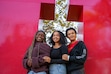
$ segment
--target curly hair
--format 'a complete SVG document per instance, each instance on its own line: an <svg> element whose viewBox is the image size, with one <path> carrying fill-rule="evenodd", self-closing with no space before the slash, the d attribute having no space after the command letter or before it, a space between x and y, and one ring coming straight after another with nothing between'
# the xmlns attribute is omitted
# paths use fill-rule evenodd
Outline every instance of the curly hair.
<svg viewBox="0 0 111 74"><path fill-rule="evenodd" d="M54 32L58 32L60 36L60 42L59 40L60 44L67 44L67 40L64 34L60 31L56 30L57 31L54 31L49 40L49 44L55 45L55 43L52 38L54 33Z"/></svg>

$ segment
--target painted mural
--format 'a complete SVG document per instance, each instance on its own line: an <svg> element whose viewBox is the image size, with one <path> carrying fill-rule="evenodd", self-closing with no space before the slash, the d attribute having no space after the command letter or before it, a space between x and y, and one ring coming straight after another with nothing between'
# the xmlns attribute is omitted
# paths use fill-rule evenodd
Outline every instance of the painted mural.
<svg viewBox="0 0 111 74"><path fill-rule="evenodd" d="M40 19L44 20L40 12L41 12L41 5L45 3L46 4L51 4L53 8L55 5L55 0L0 0L0 74L26 74L27 71L23 68L22 64L22 60L25 53L25 52L31 43L32 40L35 33L38 29L40 27L39 24ZM71 15L68 15L67 17L67 21L69 21L82 22L83 26L81 26L77 27L79 32L81 32L81 35L83 35L83 39L88 49L88 56L87 60L85 64L85 70L86 74L110 74L111 72L111 63L110 65L111 59L111 53L110 55L111 49L111 42L110 44L111 38L111 0L70 0L69 5L69 11ZM50 11L50 17L49 19L45 18L45 20L54 20L54 17L52 17L54 10ZM81 15L77 18L73 16L80 14L78 12L78 11L82 13L80 13ZM73 12L72 7L74 10ZM77 11L77 13L75 12L74 11ZM79 8L80 10L80 11L78 10Z"/></svg>

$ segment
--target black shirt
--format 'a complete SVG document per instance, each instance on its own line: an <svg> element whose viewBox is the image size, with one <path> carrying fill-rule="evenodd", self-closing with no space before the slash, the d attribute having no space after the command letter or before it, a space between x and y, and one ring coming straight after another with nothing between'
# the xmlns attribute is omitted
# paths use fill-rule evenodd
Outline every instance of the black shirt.
<svg viewBox="0 0 111 74"><path fill-rule="evenodd" d="M57 48L53 48L52 46L52 48L50 56L51 58L51 63L56 64L62 64L67 62L63 60L62 59L62 55L64 54L68 54L68 50L66 45L61 45L61 47Z"/></svg>

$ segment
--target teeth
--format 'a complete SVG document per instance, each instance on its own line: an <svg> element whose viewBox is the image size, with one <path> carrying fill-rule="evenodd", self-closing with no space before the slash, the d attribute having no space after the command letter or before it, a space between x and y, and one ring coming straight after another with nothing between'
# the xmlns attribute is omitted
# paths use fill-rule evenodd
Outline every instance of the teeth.
<svg viewBox="0 0 111 74"><path fill-rule="evenodd" d="M42 39L40 38L39 38L37 39Z"/></svg>

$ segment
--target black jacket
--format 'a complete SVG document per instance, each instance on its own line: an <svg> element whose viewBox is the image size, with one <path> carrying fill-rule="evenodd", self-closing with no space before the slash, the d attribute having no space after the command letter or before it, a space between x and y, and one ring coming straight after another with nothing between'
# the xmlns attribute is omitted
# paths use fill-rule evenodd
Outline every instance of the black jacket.
<svg viewBox="0 0 111 74"><path fill-rule="evenodd" d="M84 64L86 60L87 54L87 49L83 41L79 41L75 46L74 48L73 46L73 48L69 54L70 58L69 56L69 61L67 65L68 72L74 71L80 69L84 67Z"/></svg>

